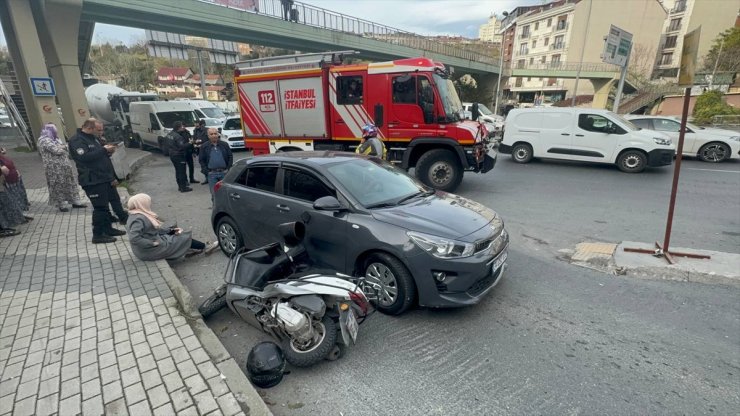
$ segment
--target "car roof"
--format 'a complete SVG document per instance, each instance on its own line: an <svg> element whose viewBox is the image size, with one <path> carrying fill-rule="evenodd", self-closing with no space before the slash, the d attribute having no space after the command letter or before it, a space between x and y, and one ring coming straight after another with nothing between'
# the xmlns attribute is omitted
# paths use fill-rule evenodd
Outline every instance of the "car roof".
<svg viewBox="0 0 740 416"><path fill-rule="evenodd" d="M247 163L253 163L270 161L281 162L297 162L308 165L319 166L340 162L359 159L366 159L373 158L367 156L349 152L333 151L291 151L265 155L260 155L247 159Z"/></svg>

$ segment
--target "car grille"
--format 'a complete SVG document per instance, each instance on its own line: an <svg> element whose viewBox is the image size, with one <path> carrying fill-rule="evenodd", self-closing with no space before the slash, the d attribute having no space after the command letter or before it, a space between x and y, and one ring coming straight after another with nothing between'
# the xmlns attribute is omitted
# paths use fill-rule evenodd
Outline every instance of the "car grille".
<svg viewBox="0 0 740 416"><path fill-rule="evenodd" d="M479 280L472 285L466 292L469 296L476 296L483 292L494 284L498 279L501 275L504 267L500 267L495 273L490 273L485 277Z"/></svg>
<svg viewBox="0 0 740 416"><path fill-rule="evenodd" d="M236 142L243 141L243 138L241 137L231 137L227 139L230 142Z"/></svg>
<svg viewBox="0 0 740 416"><path fill-rule="evenodd" d="M491 238L489 239L483 240L475 243L475 251L476 253L484 250L488 248L494 240L495 239Z"/></svg>
<svg viewBox="0 0 740 416"><path fill-rule="evenodd" d="M508 233L504 229L498 237L481 240L475 243L475 253L481 252L490 248L492 249L492 254L496 255L505 247L508 242Z"/></svg>

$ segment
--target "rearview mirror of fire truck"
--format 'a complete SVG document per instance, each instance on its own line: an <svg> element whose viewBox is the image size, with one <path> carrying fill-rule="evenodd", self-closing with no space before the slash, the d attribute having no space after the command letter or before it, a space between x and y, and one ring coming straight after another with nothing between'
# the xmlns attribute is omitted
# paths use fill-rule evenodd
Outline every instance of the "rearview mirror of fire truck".
<svg viewBox="0 0 740 416"><path fill-rule="evenodd" d="M384 122L384 116L383 105L379 103L377 103L374 108L374 122L376 126L376 127L380 128L383 126Z"/></svg>
<svg viewBox="0 0 740 416"><path fill-rule="evenodd" d="M478 103L474 103L472 104L471 115L471 119L474 121L478 121L478 120L480 116L480 112L479 108Z"/></svg>

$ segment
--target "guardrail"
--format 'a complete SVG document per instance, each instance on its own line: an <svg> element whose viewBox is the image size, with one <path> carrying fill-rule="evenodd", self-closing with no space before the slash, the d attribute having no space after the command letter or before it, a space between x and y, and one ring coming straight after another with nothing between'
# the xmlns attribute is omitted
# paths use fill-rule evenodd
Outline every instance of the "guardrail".
<svg viewBox="0 0 740 416"><path fill-rule="evenodd" d="M716 115L712 117L712 125L715 126L729 127L740 128L740 115Z"/></svg>
<svg viewBox="0 0 740 416"><path fill-rule="evenodd" d="M300 2L293 2L286 17L281 0L197 0L214 5L242 11L246 13L251 13L288 20L309 26L345 33L349 33L365 38L377 40L439 54L487 64L498 67L499 61L497 57L483 55L478 52L469 50L461 46L442 43L414 33L335 12ZM291 14L290 9L295 10Z"/></svg>
<svg viewBox="0 0 740 416"><path fill-rule="evenodd" d="M542 63L523 64L515 63L511 68L515 70L519 69L534 70L548 70L571 71L578 71L579 67L582 72L586 71L597 72L611 72L618 73L620 70L618 66L610 64L600 63L593 63L585 62L580 64L577 62L556 62Z"/></svg>

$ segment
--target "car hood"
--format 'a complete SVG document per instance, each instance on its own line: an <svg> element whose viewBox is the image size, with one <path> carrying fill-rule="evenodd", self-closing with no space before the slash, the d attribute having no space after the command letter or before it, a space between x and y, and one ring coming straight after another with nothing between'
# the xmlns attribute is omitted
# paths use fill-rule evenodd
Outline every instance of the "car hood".
<svg viewBox="0 0 740 416"><path fill-rule="evenodd" d="M671 145L666 147L675 148L677 143L669 135L662 132L657 131L653 130L642 129L630 132L633 136L637 138L641 138L645 140L652 140L655 138L666 139L671 140Z"/></svg>
<svg viewBox="0 0 740 416"><path fill-rule="evenodd" d="M450 238L460 238L482 228L496 217L496 212L476 202L460 196L439 191L435 195L414 201L410 203L390 208L386 208L372 211L372 215L376 220L390 224L412 231L422 232L441 237Z"/></svg>

